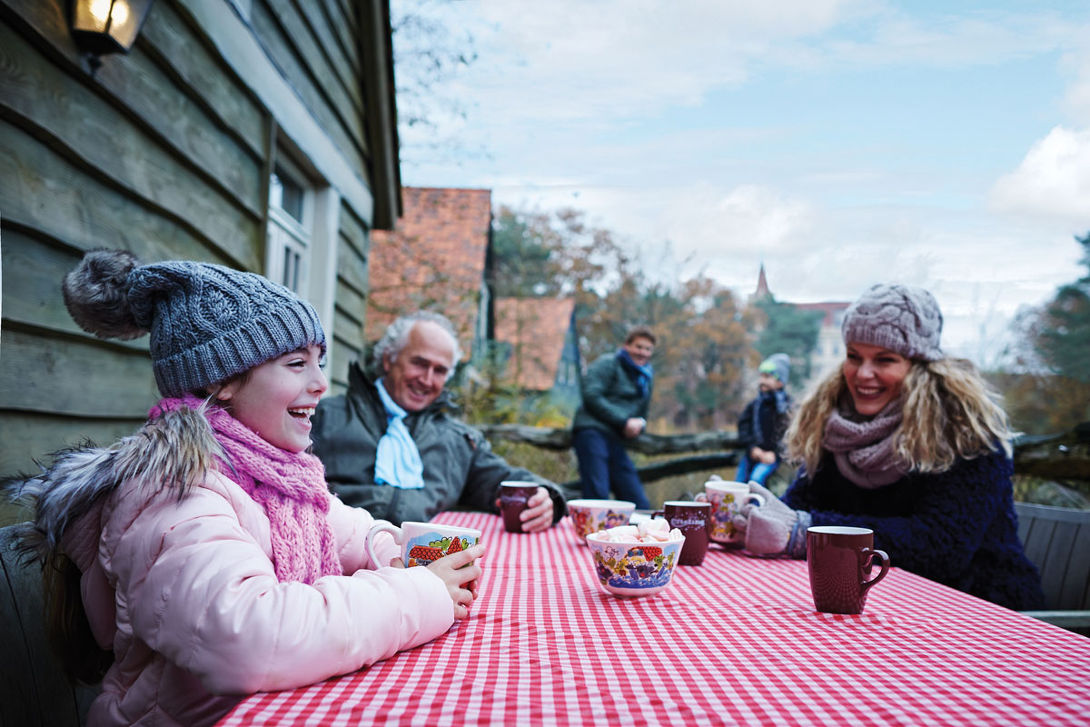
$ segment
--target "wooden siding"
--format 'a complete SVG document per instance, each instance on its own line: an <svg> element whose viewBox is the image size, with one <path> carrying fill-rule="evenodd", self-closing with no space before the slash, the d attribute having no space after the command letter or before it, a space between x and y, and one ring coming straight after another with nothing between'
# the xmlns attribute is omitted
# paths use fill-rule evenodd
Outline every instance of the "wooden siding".
<svg viewBox="0 0 1090 727"><path fill-rule="evenodd" d="M307 107L333 139L342 153L349 158L357 169L368 169L366 136L362 120L363 105L356 106L341 84L332 79L328 63L317 49L319 41L308 24L302 22L294 3L284 0L254 0L251 10L251 24L262 45L303 100Z"/></svg>
<svg viewBox="0 0 1090 727"><path fill-rule="evenodd" d="M268 182L278 131L277 120L248 85L248 69L233 67L207 32L207 7L201 22L187 0L157 0L131 53L106 57L93 77L67 31L66 0L0 0L0 231L3 260L3 318L0 327L0 474L32 470L36 458L86 439L107 443L137 427L158 396L148 359L147 337L128 342L104 341L82 331L65 311L58 284L88 248L107 246L126 248L145 261L182 258L207 261L264 272ZM254 0L249 28L281 74L291 84L360 181L371 186L369 154L375 142L367 127L366 39L360 40L359 12L373 13L370 4L333 0ZM358 356L368 284L367 259L373 210L342 201L338 220L337 273L331 378L342 387L348 362Z"/></svg>
<svg viewBox="0 0 1090 727"><path fill-rule="evenodd" d="M394 88L392 35L389 5L385 2L371 2L360 6L360 22L355 31L358 37L368 39L363 59L362 74L372 82L365 85L365 102L368 107L368 130L373 154L371 160L372 194L374 202L373 229L393 230L403 211L402 207L398 139L396 131L397 115L394 103Z"/></svg>
<svg viewBox="0 0 1090 727"><path fill-rule="evenodd" d="M370 244L370 235L362 220L346 205L342 205L338 241L338 254L336 287L333 355L328 363L327 369L333 393L343 392L347 386L347 372L349 364L360 357L364 350L364 326L369 285L368 263Z"/></svg>

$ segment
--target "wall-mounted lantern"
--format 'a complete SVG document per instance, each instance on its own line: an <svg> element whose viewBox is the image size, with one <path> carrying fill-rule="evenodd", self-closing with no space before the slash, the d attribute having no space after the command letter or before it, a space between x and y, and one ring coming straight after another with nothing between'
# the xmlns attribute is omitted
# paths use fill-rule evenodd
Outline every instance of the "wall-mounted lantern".
<svg viewBox="0 0 1090 727"><path fill-rule="evenodd" d="M71 32L76 45L87 54L92 73L102 64L98 56L110 53L127 53L134 42L154 0L73 0L71 8Z"/></svg>

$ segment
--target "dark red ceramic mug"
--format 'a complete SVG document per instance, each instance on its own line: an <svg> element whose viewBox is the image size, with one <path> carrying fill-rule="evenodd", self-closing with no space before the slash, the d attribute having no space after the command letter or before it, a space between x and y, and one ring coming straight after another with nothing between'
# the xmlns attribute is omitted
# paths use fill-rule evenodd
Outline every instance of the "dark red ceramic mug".
<svg viewBox="0 0 1090 727"><path fill-rule="evenodd" d="M501 511L504 522L505 530L512 533L523 533L522 523L519 516L528 506L528 501L537 491L539 486L537 483L522 481L505 481L501 483L499 491Z"/></svg>
<svg viewBox="0 0 1090 727"><path fill-rule="evenodd" d="M662 509L653 513L652 517L664 517L671 527L679 529L686 537L678 558L678 565L701 565L708 547L708 529L711 506L709 502L677 501L665 501Z"/></svg>
<svg viewBox="0 0 1090 727"><path fill-rule="evenodd" d="M886 575L890 562L889 557L884 551L873 549L873 531L867 528L843 526L812 526L807 530L807 557L811 588L816 611L844 614L859 614L863 612L868 591ZM875 559L880 560L880 572L873 578L869 578Z"/></svg>

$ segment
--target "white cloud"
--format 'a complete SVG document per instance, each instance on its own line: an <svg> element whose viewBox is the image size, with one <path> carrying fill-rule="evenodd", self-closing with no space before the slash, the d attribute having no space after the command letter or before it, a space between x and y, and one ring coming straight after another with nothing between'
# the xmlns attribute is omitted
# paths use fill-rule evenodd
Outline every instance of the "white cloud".
<svg viewBox="0 0 1090 727"><path fill-rule="evenodd" d="M670 107L698 105L712 90L746 83L758 68L787 67L809 73L831 68L878 67L908 63L932 66L996 65L1008 59L1083 46L1089 29L1042 9L1020 14L997 11L959 14L955 8L946 15L920 19L884 4L857 0L793 0L770 3L765 0L690 0L668 4L657 0L554 0L534 3L488 0L481 2L433 3L430 8L456 27L472 26L480 58L454 87L472 91L488 117L498 113L513 120L529 118L563 121L624 118Z"/></svg>
<svg viewBox="0 0 1090 727"><path fill-rule="evenodd" d="M1000 212L1051 218L1072 224L1074 229L1090 225L1090 130L1073 130L1057 126L1043 139L1033 144L1016 170L1000 178L991 189L990 203L993 209Z"/></svg>
<svg viewBox="0 0 1090 727"><path fill-rule="evenodd" d="M771 189L757 185L748 184L736 187L723 194L710 190L688 190L685 199L670 207L664 219L665 227L661 232L673 239L690 239L694 251L702 255L728 256L742 251L763 250L770 254L781 254L789 250L792 241L806 228L813 213L808 204L800 200L788 199Z"/></svg>
<svg viewBox="0 0 1090 727"><path fill-rule="evenodd" d="M760 0L724 2L711 0L665 3L655 0L613 0L589 3L584 0L555 0L533 3L503 2L451 3L447 13L456 14L476 13L480 26L475 38L482 57L466 74L483 108L519 119L529 117L561 120L627 117L668 107L697 105L712 89L740 84L749 78L753 64L779 58L781 45L820 34L852 15L862 13L860 0L802 0L773 4ZM512 88L527 100L525 104L510 105Z"/></svg>
<svg viewBox="0 0 1090 727"><path fill-rule="evenodd" d="M937 67L989 66L1050 51L1084 45L1088 26L1075 24L1044 9L1020 14L994 10L987 12L964 12L956 5L950 5L947 14L924 18L889 9L875 16L869 27L844 38L834 38L822 44L822 57L827 62L882 66L894 64L908 64Z"/></svg>

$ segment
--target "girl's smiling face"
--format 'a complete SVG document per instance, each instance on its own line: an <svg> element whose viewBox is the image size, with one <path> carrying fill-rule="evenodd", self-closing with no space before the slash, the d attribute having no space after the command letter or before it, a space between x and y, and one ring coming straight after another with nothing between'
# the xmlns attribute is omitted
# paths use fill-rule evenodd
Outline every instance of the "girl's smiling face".
<svg viewBox="0 0 1090 727"><path fill-rule="evenodd" d="M215 393L216 399L227 404L229 412L238 420L273 445L290 452L301 452L310 446L311 419L320 398L328 387L328 381L322 369L322 352L320 346L312 345L269 360L251 369L245 377L235 379L221 386Z"/></svg>
<svg viewBox="0 0 1090 727"><path fill-rule="evenodd" d="M856 412L865 416L874 416L901 393L903 381L911 367L911 361L898 353L873 345L850 342L847 346L847 356L842 368L844 379L851 396Z"/></svg>

